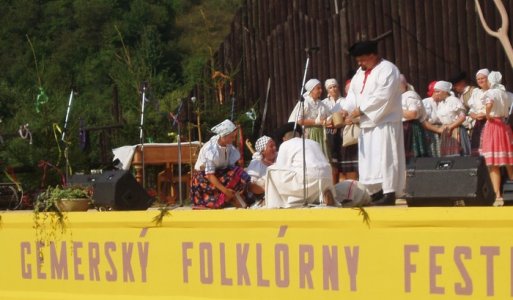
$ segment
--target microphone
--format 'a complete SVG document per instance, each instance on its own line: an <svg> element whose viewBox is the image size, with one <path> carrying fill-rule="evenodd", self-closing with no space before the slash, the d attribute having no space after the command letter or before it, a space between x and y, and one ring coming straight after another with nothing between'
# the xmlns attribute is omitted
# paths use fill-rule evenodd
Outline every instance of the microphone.
<svg viewBox="0 0 513 300"><path fill-rule="evenodd" d="M144 81L141 83L140 90L141 88L141 92L147 92L148 88L148 82L146 81Z"/></svg>
<svg viewBox="0 0 513 300"><path fill-rule="evenodd" d="M318 46L311 46L313 47L308 47L304 49L306 53L307 52L312 52L319 51L320 49L320 47Z"/></svg>

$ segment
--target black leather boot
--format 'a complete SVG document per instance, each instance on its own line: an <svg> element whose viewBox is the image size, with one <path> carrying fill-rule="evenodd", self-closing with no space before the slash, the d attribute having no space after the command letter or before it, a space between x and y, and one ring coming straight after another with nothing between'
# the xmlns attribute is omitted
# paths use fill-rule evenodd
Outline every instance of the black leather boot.
<svg viewBox="0 0 513 300"><path fill-rule="evenodd" d="M374 202L379 200L383 198L384 194L383 195L383 190L379 190L379 191L375 193L370 196L371 197L371 201Z"/></svg>
<svg viewBox="0 0 513 300"><path fill-rule="evenodd" d="M385 193L382 198L376 201L373 201L372 204L378 206L391 206L395 205L396 195L395 197L395 192L390 192L392 193Z"/></svg>

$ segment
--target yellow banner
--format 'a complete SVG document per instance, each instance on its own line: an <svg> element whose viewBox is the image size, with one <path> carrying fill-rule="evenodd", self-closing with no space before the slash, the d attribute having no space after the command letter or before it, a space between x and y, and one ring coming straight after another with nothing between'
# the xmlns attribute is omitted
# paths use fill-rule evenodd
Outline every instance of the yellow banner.
<svg viewBox="0 0 513 300"><path fill-rule="evenodd" d="M459 208L369 208L370 224L366 225L358 211L350 209L242 210L204 211L174 210L158 228L152 221L159 211L69 213L65 215L63 231L57 220L48 215L35 221L31 212L0 213L0 299L152 299L409 299L508 299L513 297L513 208L475 207Z"/></svg>

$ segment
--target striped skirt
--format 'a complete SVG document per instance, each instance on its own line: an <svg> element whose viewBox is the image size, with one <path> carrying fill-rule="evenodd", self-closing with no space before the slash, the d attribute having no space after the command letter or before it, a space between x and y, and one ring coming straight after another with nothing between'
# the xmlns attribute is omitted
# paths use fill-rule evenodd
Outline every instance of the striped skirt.
<svg viewBox="0 0 513 300"><path fill-rule="evenodd" d="M452 132L446 131L441 134L440 153L442 157L455 156L470 155L470 140L466 131L464 127L460 126L459 128L452 130Z"/></svg>
<svg viewBox="0 0 513 300"><path fill-rule="evenodd" d="M427 130L424 131L425 136L425 140L427 144L428 148L427 147L429 157L440 157L441 155L440 150L441 146L441 142L440 135L437 133Z"/></svg>
<svg viewBox="0 0 513 300"><path fill-rule="evenodd" d="M429 146L429 156L434 157L459 156L463 156L470 155L470 139L466 130L462 125L458 128L453 130L450 133L447 131L441 134L440 134L426 130L425 133L427 143ZM434 126L442 127L442 125L436 125Z"/></svg>
<svg viewBox="0 0 513 300"><path fill-rule="evenodd" d="M403 124L404 138L405 156L407 161L414 157L428 157L428 146L425 139L425 135L424 130L418 120L411 120L409 121L404 121Z"/></svg>
<svg viewBox="0 0 513 300"><path fill-rule="evenodd" d="M513 165L513 144L512 146L513 138L512 129L499 118L487 120L481 136L481 146L479 152L485 159L487 165L492 166Z"/></svg>
<svg viewBox="0 0 513 300"><path fill-rule="evenodd" d="M339 172L345 173L354 172L358 172L358 144L354 144L354 145L347 146L345 147L341 146L340 151L340 161L338 165L338 168Z"/></svg>

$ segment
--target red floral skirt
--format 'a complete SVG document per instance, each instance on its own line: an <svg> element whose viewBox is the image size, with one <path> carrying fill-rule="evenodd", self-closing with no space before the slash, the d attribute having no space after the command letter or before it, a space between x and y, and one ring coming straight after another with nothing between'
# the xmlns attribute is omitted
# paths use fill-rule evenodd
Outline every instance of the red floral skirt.
<svg viewBox="0 0 513 300"><path fill-rule="evenodd" d="M220 192L207 178L204 171L196 171L193 175L191 183L191 200L193 204L198 207L211 208L224 208L228 203L225 198L225 194ZM216 170L215 175L222 185L237 192L246 193L248 184L252 178L244 171L244 169L238 166L232 166L224 169L220 169Z"/></svg>

